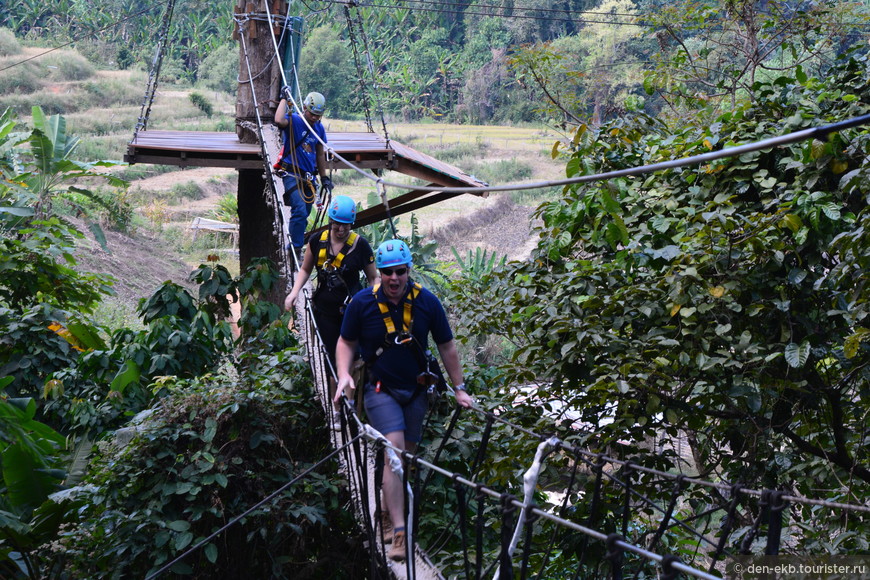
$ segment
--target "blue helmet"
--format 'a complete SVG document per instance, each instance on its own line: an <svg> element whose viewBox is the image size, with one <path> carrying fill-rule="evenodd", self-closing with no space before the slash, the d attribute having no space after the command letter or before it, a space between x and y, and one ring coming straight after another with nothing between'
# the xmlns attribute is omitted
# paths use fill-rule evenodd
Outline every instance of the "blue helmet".
<svg viewBox="0 0 870 580"><path fill-rule="evenodd" d="M349 196L339 195L334 197L329 206L328 213L328 217L333 221L346 224L354 224L356 216L356 204Z"/></svg>
<svg viewBox="0 0 870 580"><path fill-rule="evenodd" d="M406 243L400 240L392 239L381 243L376 252L375 259L376 268L383 268L406 264L410 267L412 264L412 257L411 252Z"/></svg>

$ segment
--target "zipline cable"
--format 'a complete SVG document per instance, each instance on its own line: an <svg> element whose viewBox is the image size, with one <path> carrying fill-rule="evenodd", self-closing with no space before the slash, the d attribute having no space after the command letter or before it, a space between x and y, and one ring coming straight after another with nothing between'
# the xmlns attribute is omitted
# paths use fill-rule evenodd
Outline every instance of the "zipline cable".
<svg viewBox="0 0 870 580"><path fill-rule="evenodd" d="M386 181L380 178L375 179L336 153L336 157L370 179L386 186L407 190L426 192L461 193L507 192L565 186L641 175L658 171L683 167L760 151L765 149L787 145L814 138L822 138L832 133L864 125L870 124L870 113L842 121L810 128L737 146L725 148L717 151L651 164L607 172L565 179L531 182L521 182L497 186L473 187L454 187L416 186Z"/></svg>

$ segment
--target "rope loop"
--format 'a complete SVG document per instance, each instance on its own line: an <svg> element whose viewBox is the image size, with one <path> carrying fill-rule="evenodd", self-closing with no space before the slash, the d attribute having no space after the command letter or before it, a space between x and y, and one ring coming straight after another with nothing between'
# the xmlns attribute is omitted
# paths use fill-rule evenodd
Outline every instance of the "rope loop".
<svg viewBox="0 0 870 580"><path fill-rule="evenodd" d="M512 494L508 493L502 493L500 496L500 501L503 514L508 514L513 513L517 509L513 502L515 498Z"/></svg>
<svg viewBox="0 0 870 580"><path fill-rule="evenodd" d="M607 548L607 552L605 556L606 559L613 560L614 558L621 557L624 550L616 545L617 542L624 541L624 537L617 533L610 533L605 540L605 544Z"/></svg>
<svg viewBox="0 0 870 580"><path fill-rule="evenodd" d="M770 493L770 509L775 512L779 512L783 510L788 504L783 499L785 492L781 490L775 490Z"/></svg>
<svg viewBox="0 0 870 580"><path fill-rule="evenodd" d="M681 563L680 559L672 554L668 554L663 556L661 563L663 574L660 580L676 580L681 573L672 566L676 563Z"/></svg>

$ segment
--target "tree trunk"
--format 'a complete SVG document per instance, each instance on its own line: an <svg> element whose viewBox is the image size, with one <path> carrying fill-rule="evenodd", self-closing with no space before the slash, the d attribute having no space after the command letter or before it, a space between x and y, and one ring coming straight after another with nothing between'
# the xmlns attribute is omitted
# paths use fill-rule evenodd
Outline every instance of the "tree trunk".
<svg viewBox="0 0 870 580"><path fill-rule="evenodd" d="M236 107L236 133L241 143L260 143L263 138L265 157L263 170L243 169L239 171L238 198L240 268L244 270L254 258L269 257L281 272L281 280L264 299L281 306L287 291L288 273L282 249L285 243L281 225L279 200L283 194L283 187L279 179L272 177L271 164L278 150L275 144L277 132L273 124L281 82L280 59L275 58L275 45L264 2L268 1L271 16L283 23L287 8L285 0L237 0L235 15L243 21L234 29L234 36L240 43L239 80ZM277 195L273 195L266 178L272 179ZM275 26L275 38L280 38L281 26Z"/></svg>
<svg viewBox="0 0 870 580"><path fill-rule="evenodd" d="M259 143L259 136L256 132L258 112L261 123L272 123L279 100L279 92L281 84L281 61L275 57L275 39L280 38L281 27L277 25L271 32L263 2L270 1L270 12L274 20L283 22L286 12L286 3L282 0L237 0L236 13L248 16L234 31L234 36L240 42L239 79L236 108L236 133L242 143Z"/></svg>
<svg viewBox="0 0 870 580"><path fill-rule="evenodd" d="M275 232L275 210L271 192L261 170L240 169L238 187L239 247L240 267L243 271L254 258L267 257L278 267L281 273L281 281L263 298L282 307L287 292L288 275L280 243L284 238L280 231Z"/></svg>

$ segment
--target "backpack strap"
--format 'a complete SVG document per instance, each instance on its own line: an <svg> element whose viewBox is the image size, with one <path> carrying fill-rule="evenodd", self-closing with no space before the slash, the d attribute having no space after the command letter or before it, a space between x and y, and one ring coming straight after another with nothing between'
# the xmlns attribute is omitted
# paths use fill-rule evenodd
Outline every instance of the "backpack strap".
<svg viewBox="0 0 870 580"><path fill-rule="evenodd" d="M411 289L407 295L403 308L402 329L402 333L409 333L412 327L413 319L413 301L419 294L422 287L419 283L413 283ZM372 287L373 294L375 297L386 327L388 336L397 334L397 330L396 325L390 312L389 305L385 302L378 300L378 291L381 284L377 284Z"/></svg>
<svg viewBox="0 0 870 580"><path fill-rule="evenodd" d="M341 251L335 256L330 259L328 254L329 244L329 230L327 229L322 232L320 239L320 248L318 253L317 268L332 268L339 269L346 255L352 250L356 243L358 236L354 231L350 233Z"/></svg>

